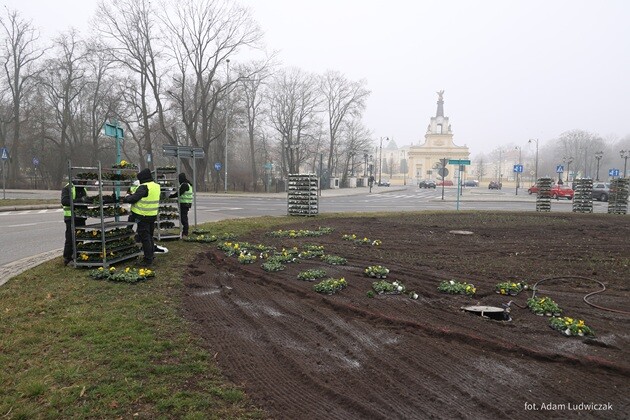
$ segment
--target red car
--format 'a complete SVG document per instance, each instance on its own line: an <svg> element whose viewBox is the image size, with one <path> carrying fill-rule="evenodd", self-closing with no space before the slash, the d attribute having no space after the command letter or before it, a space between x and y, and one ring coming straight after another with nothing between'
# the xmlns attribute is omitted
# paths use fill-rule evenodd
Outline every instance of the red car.
<svg viewBox="0 0 630 420"><path fill-rule="evenodd" d="M574 191L571 187L562 185L554 185L551 189L551 198L557 199L562 198L567 198L568 200L572 200L574 196ZM529 195L537 193L539 189L537 185L532 185L528 190Z"/></svg>
<svg viewBox="0 0 630 420"><path fill-rule="evenodd" d="M446 181L440 181L436 184L439 186L443 186L441 185L448 186L454 186L453 181L449 180L444 180Z"/></svg>

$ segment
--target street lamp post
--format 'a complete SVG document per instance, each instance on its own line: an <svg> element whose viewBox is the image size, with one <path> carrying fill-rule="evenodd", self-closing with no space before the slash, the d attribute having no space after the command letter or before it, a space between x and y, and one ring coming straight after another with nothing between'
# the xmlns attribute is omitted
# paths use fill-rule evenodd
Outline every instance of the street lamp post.
<svg viewBox="0 0 630 420"><path fill-rule="evenodd" d="M621 150L620 153L621 158L625 159L624 160L624 164L623 177L624 179L626 177L627 161L629 157L630 159L630 149L628 150Z"/></svg>
<svg viewBox="0 0 630 420"><path fill-rule="evenodd" d="M520 172L517 172L516 175L516 190L515 195L518 195L518 190L520 186ZM518 146L516 146L515 149L519 151L519 161L518 165L522 165L522 147Z"/></svg>
<svg viewBox="0 0 630 420"><path fill-rule="evenodd" d="M530 144L534 141L536 145L535 167L535 180L537 183L538 177L538 172L539 152L539 143L538 139L529 139L528 143L530 143Z"/></svg>
<svg viewBox="0 0 630 420"><path fill-rule="evenodd" d="M570 170L570 165L573 161L573 157L566 157L566 155L563 159L563 163L564 161L567 165L567 172L566 181L567 185L569 181L569 175L570 173L569 168Z"/></svg>
<svg viewBox="0 0 630 420"><path fill-rule="evenodd" d="M363 152L364 162L364 175L362 176L366 177L367 175L368 158L368 154L367 151L365 151Z"/></svg>
<svg viewBox="0 0 630 420"><path fill-rule="evenodd" d="M379 158L379 178L378 182L380 186L382 179L382 151L383 137L380 138ZM388 141L389 141L389 138L388 137L384 138Z"/></svg>
<svg viewBox="0 0 630 420"><path fill-rule="evenodd" d="M371 194L373 183L373 178L372 174L373 170L373 163L370 163L369 166L369 176L368 181L369 187L369 191ZM370 155L369 158L369 162L373 162L373 155Z"/></svg>
<svg viewBox="0 0 630 420"><path fill-rule="evenodd" d="M595 157L597 162L596 175L596 181L599 181L599 175L600 161L603 156L603 152L601 151L599 151L595 153Z"/></svg>
<svg viewBox="0 0 630 420"><path fill-rule="evenodd" d="M227 193L228 189L228 143L229 121L229 88L230 80L229 65L230 61L228 58L226 61L227 74L226 95L226 112L225 133L224 156L224 193Z"/></svg>

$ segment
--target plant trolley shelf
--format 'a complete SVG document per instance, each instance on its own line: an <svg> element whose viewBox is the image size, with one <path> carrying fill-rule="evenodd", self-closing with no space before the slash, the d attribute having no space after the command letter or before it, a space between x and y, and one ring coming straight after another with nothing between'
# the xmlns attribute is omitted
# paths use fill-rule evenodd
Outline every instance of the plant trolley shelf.
<svg viewBox="0 0 630 420"><path fill-rule="evenodd" d="M181 239L180 209L178 203L178 198L168 198L172 193L179 190L179 182L177 176L177 167L160 167L155 170L155 180L160 185L161 189L159 209L155 225L155 230L154 237L159 240Z"/></svg>
<svg viewBox="0 0 630 420"><path fill-rule="evenodd" d="M71 207L73 239L73 258L75 267L106 267L141 255L140 249L134 238L133 222L128 221L129 210L121 205L116 198L121 196L129 187L135 178L137 171L136 167L104 169L99 162L97 167L74 167L68 162L69 180L75 187L82 187L86 189L87 196L81 200L75 200L71 193ZM86 219L85 226L76 226L75 217Z"/></svg>
<svg viewBox="0 0 630 420"><path fill-rule="evenodd" d="M315 174L289 174L288 179L288 215L305 216L314 216L318 214L318 190L319 180Z"/></svg>

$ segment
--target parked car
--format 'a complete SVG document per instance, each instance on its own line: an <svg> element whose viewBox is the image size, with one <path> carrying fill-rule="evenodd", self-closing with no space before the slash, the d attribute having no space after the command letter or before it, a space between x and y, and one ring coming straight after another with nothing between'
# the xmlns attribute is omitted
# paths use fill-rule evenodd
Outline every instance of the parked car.
<svg viewBox="0 0 630 420"><path fill-rule="evenodd" d="M569 200L573 200L574 194L574 190L569 186L561 185L557 185L553 187L552 186L551 193L552 198L557 199L562 198L560 197L566 198Z"/></svg>
<svg viewBox="0 0 630 420"><path fill-rule="evenodd" d="M488 186L488 189L495 189L500 190L502 186L501 183L499 183L495 181L491 181Z"/></svg>
<svg viewBox="0 0 630 420"><path fill-rule="evenodd" d="M390 182L386 180L382 180L376 185L381 186L389 187L390 186Z"/></svg>
<svg viewBox="0 0 630 420"><path fill-rule="evenodd" d="M453 181L449 180L443 180L445 181L440 181L436 184L439 186L454 186Z"/></svg>
<svg viewBox="0 0 630 420"><path fill-rule="evenodd" d="M556 184L552 186L550 193L552 198L556 199L563 198L567 198L568 200L572 200L574 196L574 191L571 187L567 185L562 185ZM538 185L532 185L528 190L528 194L537 194L539 190Z"/></svg>
<svg viewBox="0 0 630 420"><path fill-rule="evenodd" d="M592 199L600 201L607 202L609 197L610 191L609 193L610 184L601 182L593 182Z"/></svg>
<svg viewBox="0 0 630 420"><path fill-rule="evenodd" d="M436 182L432 180L424 180L419 182L419 188L436 188Z"/></svg>
<svg viewBox="0 0 630 420"><path fill-rule="evenodd" d="M476 180L465 180L462 185L466 187L477 187L479 184L480 183Z"/></svg>

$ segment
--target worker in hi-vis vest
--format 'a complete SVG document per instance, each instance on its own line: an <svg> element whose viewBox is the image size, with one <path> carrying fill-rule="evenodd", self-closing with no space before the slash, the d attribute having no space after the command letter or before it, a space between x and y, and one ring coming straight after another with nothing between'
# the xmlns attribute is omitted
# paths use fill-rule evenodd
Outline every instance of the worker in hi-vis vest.
<svg viewBox="0 0 630 420"><path fill-rule="evenodd" d="M146 267L151 266L153 262L154 252L154 244L153 237L155 225L159 208L160 192L161 192L160 185L153 181L150 170L145 168L138 173L137 177L140 184L134 192L120 199L122 202L131 204L131 211L137 224L137 233L141 242L144 255L142 265Z"/></svg>
<svg viewBox="0 0 630 420"><path fill-rule="evenodd" d="M182 234L184 237L189 235L189 225L188 214L193 202L194 194L192 185L186 177L185 173L180 173L178 177L180 186L178 191L170 195L170 198L178 197L178 200L180 208L180 221L183 227Z"/></svg>
<svg viewBox="0 0 630 420"><path fill-rule="evenodd" d="M61 191L61 203L63 210L65 226L65 240L63 252L63 262L65 266L72 261L73 257L72 228L72 220L71 205L74 201L75 211L74 220L75 228L85 226L87 215L76 215L77 206L84 208L88 205L83 202L87 196L87 192L84 186L76 186L71 183L67 183ZM77 181L78 184L85 181Z"/></svg>

